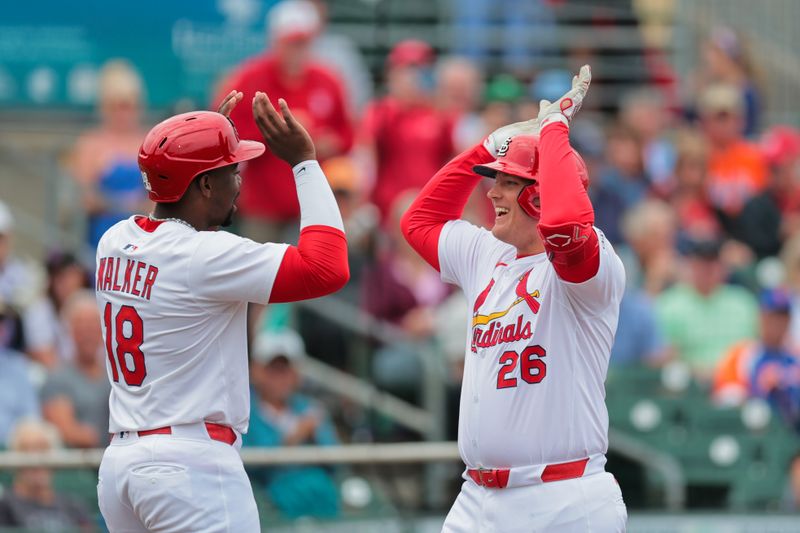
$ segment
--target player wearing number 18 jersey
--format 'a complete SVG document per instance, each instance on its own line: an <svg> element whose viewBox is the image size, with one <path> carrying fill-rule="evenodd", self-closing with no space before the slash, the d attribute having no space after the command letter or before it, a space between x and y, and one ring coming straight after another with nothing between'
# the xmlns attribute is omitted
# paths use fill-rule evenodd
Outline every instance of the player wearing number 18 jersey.
<svg viewBox="0 0 800 533"><path fill-rule="evenodd" d="M585 189L588 184L585 165L568 143L568 125L588 89L591 74L587 65L573 81L573 89L554 104L542 100L538 120L509 125L490 135L486 142L458 156L433 177L403 217L403 230L410 244L449 281L463 288L472 310L468 336L459 417L459 450L467 467L461 491L445 522L443 531L468 533L589 532L624 532L626 513L621 493L611 474L604 472L608 419L604 401L604 383L625 283L621 261L593 222L593 210ZM464 204L482 175L496 179L488 194L497 214L491 233L459 219Z"/></svg>
<svg viewBox="0 0 800 533"><path fill-rule="evenodd" d="M215 229L230 223L241 182L237 165L264 152L262 143L240 140L227 114L242 96L232 91L217 113L197 112L175 116L154 127L143 141L139 156L144 183L156 207L152 216L135 216L110 228L100 241L97 252L96 295L103 319L108 375L113 385L110 400L111 444L104 454L99 473L98 494L101 511L111 532L259 532L257 508L237 450L248 427L249 393L246 330L248 302L263 304L318 297L341 288L349 277L342 220L330 188L315 159L314 144L282 100L279 114L262 92L253 99L254 117L270 150L293 167L302 214L299 245L258 243Z"/></svg>

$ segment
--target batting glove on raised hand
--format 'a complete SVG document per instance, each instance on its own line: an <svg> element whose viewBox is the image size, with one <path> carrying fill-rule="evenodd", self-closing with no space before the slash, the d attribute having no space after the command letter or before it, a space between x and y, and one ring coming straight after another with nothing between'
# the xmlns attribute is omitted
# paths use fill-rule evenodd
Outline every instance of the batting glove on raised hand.
<svg viewBox="0 0 800 533"><path fill-rule="evenodd" d="M510 138L519 135L536 135L539 131L539 119L531 119L500 127L489 135L484 141L483 145L492 156L497 157L500 147Z"/></svg>
<svg viewBox="0 0 800 533"><path fill-rule="evenodd" d="M556 121L562 122L568 126L575 114L580 109L591 82L591 69L588 65L584 65L580 70L578 75L573 77L572 84L572 88L559 99L552 103L547 100L541 100L538 118L540 128L544 128L547 125Z"/></svg>

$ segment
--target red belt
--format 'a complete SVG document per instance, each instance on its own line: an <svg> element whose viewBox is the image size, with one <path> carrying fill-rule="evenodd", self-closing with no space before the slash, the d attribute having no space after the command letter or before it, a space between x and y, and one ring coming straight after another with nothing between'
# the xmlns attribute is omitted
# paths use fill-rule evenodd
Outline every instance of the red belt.
<svg viewBox="0 0 800 533"><path fill-rule="evenodd" d="M236 440L236 435L233 429L227 426L208 422L205 422L205 424L208 434L211 439L233 445ZM139 431L137 433L139 437L160 434L172 434L172 428L168 426L166 427L158 428L149 430Z"/></svg>
<svg viewBox="0 0 800 533"><path fill-rule="evenodd" d="M585 458L580 460L564 463L547 465L540 476L543 483L551 482L582 477L589 459ZM467 472L471 479L478 485L491 488L503 488L507 486L511 469L468 469Z"/></svg>

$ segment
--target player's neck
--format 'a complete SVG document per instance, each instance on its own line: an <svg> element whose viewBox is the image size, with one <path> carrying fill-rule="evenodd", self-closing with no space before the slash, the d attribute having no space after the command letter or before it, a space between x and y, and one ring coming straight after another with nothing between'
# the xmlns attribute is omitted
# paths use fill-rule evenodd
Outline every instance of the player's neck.
<svg viewBox="0 0 800 533"><path fill-rule="evenodd" d="M526 257L539 254L545 251L544 244L540 237L536 233L535 237L524 243L517 244L516 247L517 251L516 256L518 258Z"/></svg>
<svg viewBox="0 0 800 533"><path fill-rule="evenodd" d="M192 226L198 231L204 231L209 229L209 224L204 220L204 217L195 210L191 210L182 205L176 204L156 204L152 216L157 219L179 219L184 221Z"/></svg>

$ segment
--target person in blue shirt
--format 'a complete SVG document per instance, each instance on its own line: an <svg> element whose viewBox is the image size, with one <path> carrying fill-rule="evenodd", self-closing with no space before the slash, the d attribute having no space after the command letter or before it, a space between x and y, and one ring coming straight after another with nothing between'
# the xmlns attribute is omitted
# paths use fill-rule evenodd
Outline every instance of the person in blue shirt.
<svg viewBox="0 0 800 533"><path fill-rule="evenodd" d="M243 437L243 446L271 447L305 445L336 445L339 441L329 416L322 404L298 392L301 382L298 366L305 356L303 341L295 331L287 330L262 333L256 338L251 354L250 375L253 389L249 430ZM253 474L255 484L262 485L274 506L286 518L309 516L320 518L333 518L339 515L340 505L338 490L331 470L316 466L288 466L262 469Z"/></svg>
<svg viewBox="0 0 800 533"><path fill-rule="evenodd" d="M0 373L0 448L5 447L13 429L20 420L29 419L37 419L41 417L41 412L36 388L31 379L31 365L27 357L20 353L0 347L0 365L2 369Z"/></svg>

